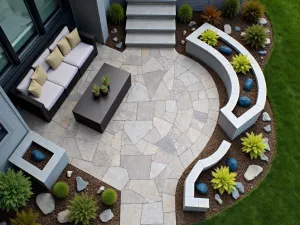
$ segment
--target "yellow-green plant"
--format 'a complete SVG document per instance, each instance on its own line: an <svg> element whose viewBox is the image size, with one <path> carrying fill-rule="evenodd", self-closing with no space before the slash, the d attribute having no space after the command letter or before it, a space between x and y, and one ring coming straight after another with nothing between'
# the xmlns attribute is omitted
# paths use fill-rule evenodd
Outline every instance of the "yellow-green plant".
<svg viewBox="0 0 300 225"><path fill-rule="evenodd" d="M218 43L218 39L219 37L216 32L213 31L209 29L208 29L202 33L200 37L200 41L201 40L209 45L213 47L217 45Z"/></svg>
<svg viewBox="0 0 300 225"><path fill-rule="evenodd" d="M238 73L246 74L251 68L250 62L247 57L248 56L240 54L235 56L234 56L232 61L231 63L235 71Z"/></svg>
<svg viewBox="0 0 300 225"><path fill-rule="evenodd" d="M213 188L217 190L222 194L226 191L229 195L232 192L235 187L236 183L236 179L235 178L237 174L233 172L230 172L229 167L224 166L226 167L220 166L222 167L218 168L214 171L212 171L212 174L213 178L211 181Z"/></svg>
<svg viewBox="0 0 300 225"><path fill-rule="evenodd" d="M242 151L250 154L251 159L255 159L259 157L265 152L265 148L267 147L264 141L262 134L255 135L252 131L249 135L249 133L245 133L247 137L243 137L241 138L242 144Z"/></svg>
<svg viewBox="0 0 300 225"><path fill-rule="evenodd" d="M81 224L86 225L90 224L90 220L94 219L96 218L97 204L93 197L84 194L80 195L76 195L72 201L70 201L68 208L70 211L69 217L71 221L72 222L76 224Z"/></svg>
<svg viewBox="0 0 300 225"><path fill-rule="evenodd" d="M42 225L36 222L36 221L39 215L38 213L34 213L31 208L28 212L24 211L20 212L17 212L16 217L17 218L11 219L11 225Z"/></svg>

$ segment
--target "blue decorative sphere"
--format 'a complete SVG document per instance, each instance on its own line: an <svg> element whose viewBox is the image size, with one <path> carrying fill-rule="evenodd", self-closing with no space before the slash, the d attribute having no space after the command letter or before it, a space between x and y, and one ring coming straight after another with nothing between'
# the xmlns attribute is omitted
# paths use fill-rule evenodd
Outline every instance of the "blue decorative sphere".
<svg viewBox="0 0 300 225"><path fill-rule="evenodd" d="M225 55L229 55L228 56L232 54L232 49L226 46L221 46L219 49L220 52Z"/></svg>
<svg viewBox="0 0 300 225"><path fill-rule="evenodd" d="M251 100L250 98L246 96L241 96L243 97L240 97L238 102L239 106L244 107L249 107L250 106L252 101Z"/></svg>
<svg viewBox="0 0 300 225"><path fill-rule="evenodd" d="M33 150L31 154L31 157L33 161L37 162L41 162L41 161L45 160L46 157L45 156L41 151L37 150Z"/></svg>
<svg viewBox="0 0 300 225"><path fill-rule="evenodd" d="M228 166L230 171L233 172L237 171L238 167L238 161L234 158L228 158L226 165Z"/></svg>
<svg viewBox="0 0 300 225"><path fill-rule="evenodd" d="M244 83L243 88L245 91L251 91L251 90L253 87L254 83L253 79L249 78L247 78Z"/></svg>
<svg viewBox="0 0 300 225"><path fill-rule="evenodd" d="M208 192L208 186L204 183L201 182L201 183L196 184L196 190L201 194L207 194Z"/></svg>

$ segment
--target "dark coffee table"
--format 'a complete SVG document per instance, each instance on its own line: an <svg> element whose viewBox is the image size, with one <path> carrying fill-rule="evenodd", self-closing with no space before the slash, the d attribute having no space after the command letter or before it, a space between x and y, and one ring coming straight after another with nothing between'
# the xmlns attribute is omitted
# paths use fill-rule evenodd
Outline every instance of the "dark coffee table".
<svg viewBox="0 0 300 225"><path fill-rule="evenodd" d="M114 67L107 64L103 64L99 71L73 110L74 117L77 121L102 133L104 132L108 124L122 101L129 89L131 85L131 74L127 72ZM102 85L101 77L105 75L108 76L110 84L110 88L107 96L101 96L97 99L94 98L92 94L92 84Z"/></svg>

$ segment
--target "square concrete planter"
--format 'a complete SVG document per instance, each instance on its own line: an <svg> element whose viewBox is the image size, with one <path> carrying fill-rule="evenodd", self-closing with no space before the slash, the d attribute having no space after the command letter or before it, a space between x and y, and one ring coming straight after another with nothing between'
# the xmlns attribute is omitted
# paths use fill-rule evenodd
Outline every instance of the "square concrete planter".
<svg viewBox="0 0 300 225"><path fill-rule="evenodd" d="M29 175L39 183L43 186L50 190L62 172L68 164L69 160L65 149L62 148L53 143L41 136L31 131L30 131L16 149L13 153L9 159L11 163L22 170ZM41 170L23 158L24 155L33 142L34 142L53 153L52 157L50 159L43 169Z"/></svg>

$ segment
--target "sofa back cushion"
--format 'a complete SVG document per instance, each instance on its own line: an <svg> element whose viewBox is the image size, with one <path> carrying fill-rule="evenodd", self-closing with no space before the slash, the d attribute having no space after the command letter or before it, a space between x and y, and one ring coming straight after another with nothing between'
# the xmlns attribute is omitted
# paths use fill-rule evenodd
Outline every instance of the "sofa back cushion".
<svg viewBox="0 0 300 225"><path fill-rule="evenodd" d="M57 44L61 52L64 56L69 55L67 54L71 51L71 47L67 39L65 37L61 39L58 43L59 44Z"/></svg>
<svg viewBox="0 0 300 225"><path fill-rule="evenodd" d="M75 28L71 33L66 36L67 39L72 49L74 49L81 41L77 28Z"/></svg>
<svg viewBox="0 0 300 225"><path fill-rule="evenodd" d="M50 66L47 62L46 60L47 58L50 54L49 48L48 50L47 48L33 64L32 66L35 70L39 65L44 69L47 73L47 71L50 67Z"/></svg>
<svg viewBox="0 0 300 225"><path fill-rule="evenodd" d="M43 68L39 65L34 72L31 78L32 80L36 80L41 86L43 86L47 79L47 74Z"/></svg>
<svg viewBox="0 0 300 225"><path fill-rule="evenodd" d="M32 70L31 68L30 70L20 83L17 87L17 90L23 94L27 96L29 94L28 89L31 82L31 78L34 72L33 68Z"/></svg>
<svg viewBox="0 0 300 225"><path fill-rule="evenodd" d="M51 45L49 47L50 51L52 51L56 48L59 41L64 37L70 33L68 28L69 27L65 26L60 33L55 39Z"/></svg>
<svg viewBox="0 0 300 225"><path fill-rule="evenodd" d="M53 70L56 70L62 62L63 62L64 58L60 51L57 46L57 48L55 48L53 52L48 56L46 60L49 65L50 65Z"/></svg>
<svg viewBox="0 0 300 225"><path fill-rule="evenodd" d="M42 90L42 86L35 80L31 80L31 82L29 86L28 90L31 94L37 98L39 98L41 96Z"/></svg>

